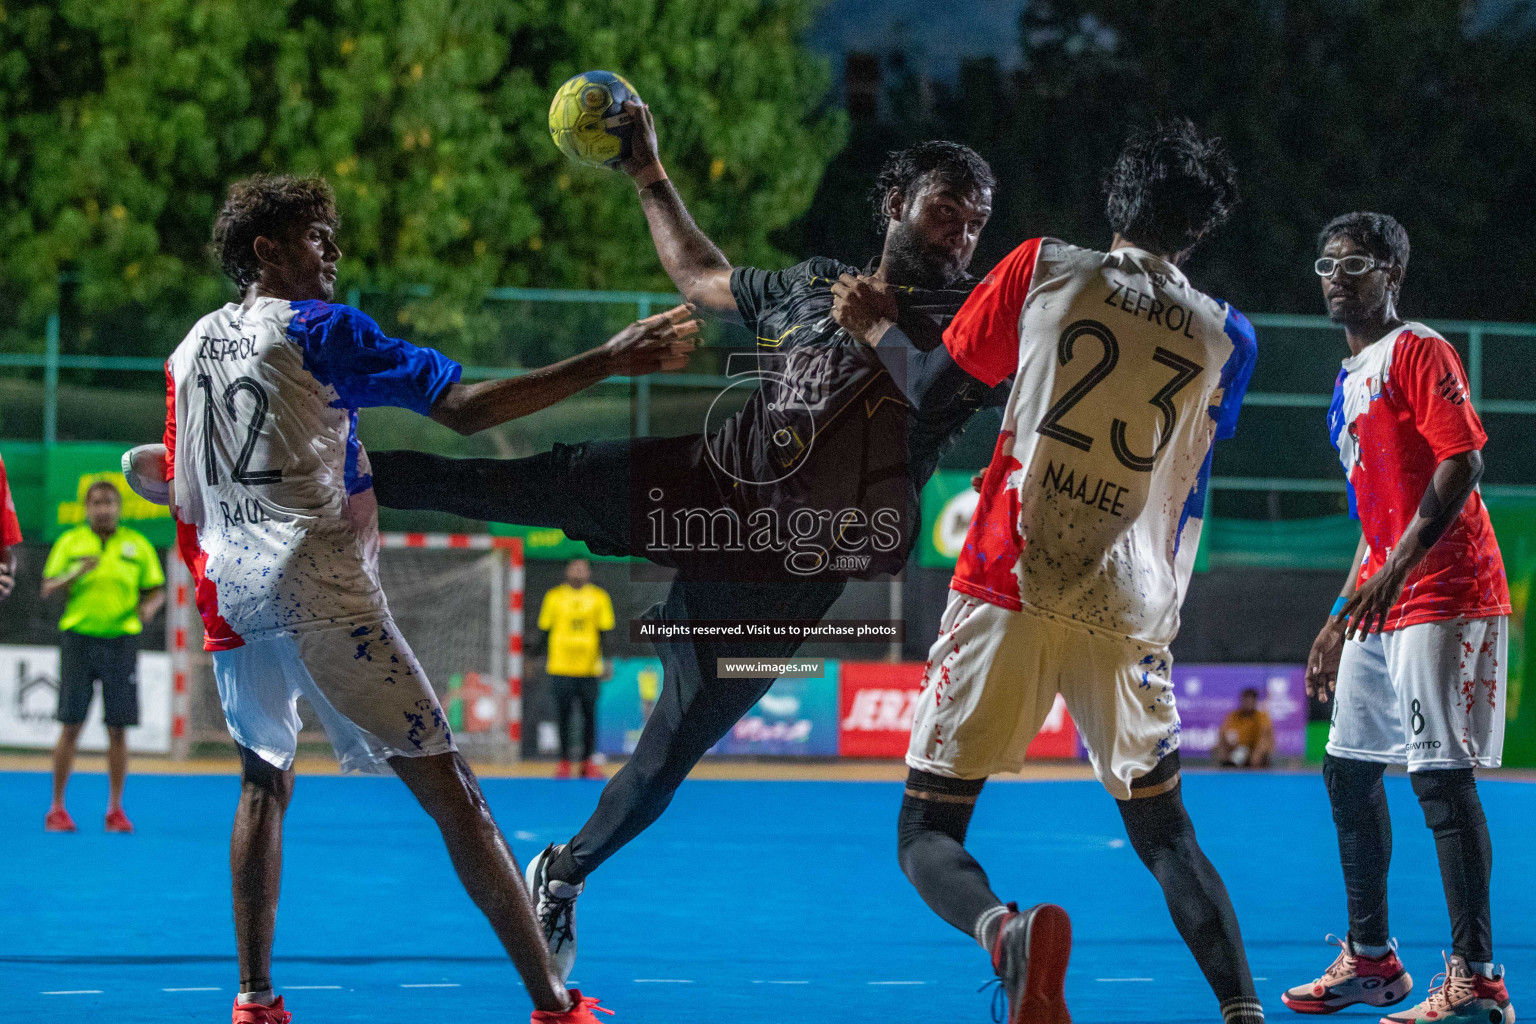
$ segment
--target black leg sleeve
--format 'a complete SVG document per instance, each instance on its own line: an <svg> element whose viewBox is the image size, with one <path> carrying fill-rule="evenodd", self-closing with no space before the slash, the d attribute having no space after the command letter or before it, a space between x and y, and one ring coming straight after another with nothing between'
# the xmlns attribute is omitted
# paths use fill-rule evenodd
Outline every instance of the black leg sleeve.
<svg viewBox="0 0 1536 1024"><path fill-rule="evenodd" d="M1493 956L1491 932L1490 887L1492 859L1491 841L1485 816L1477 791L1473 768L1440 770L1427 770L1410 773L1410 780L1421 805L1427 826L1433 831L1452 929L1453 951L1471 961L1491 963Z"/></svg>
<svg viewBox="0 0 1536 1024"><path fill-rule="evenodd" d="M692 768L771 687L772 678L721 679L717 672L719 657L786 658L800 647L800 640L660 642L655 646L663 664L663 689L629 760L607 783L594 813L550 865L550 877L578 883L663 814ZM846 584L840 580L809 580L792 583L765 583L752 586L679 578L672 584L665 604L646 616L676 622L704 619L822 619Z"/></svg>
<svg viewBox="0 0 1536 1024"><path fill-rule="evenodd" d="M469 519L551 527L559 526L565 503L557 499L563 474L555 451L520 459L455 459L409 450L393 450L369 454L375 494L380 506L397 509L441 511Z"/></svg>
<svg viewBox="0 0 1536 1024"><path fill-rule="evenodd" d="M903 871L926 903L947 922L985 946L985 938L977 932L983 918L1004 905L991 889L985 872L963 846L975 802L986 780L957 780L913 769L909 776L898 819L898 858Z"/></svg>
<svg viewBox="0 0 1536 1024"><path fill-rule="evenodd" d="M1384 764L1340 758L1326 755L1323 776L1330 800L1338 837L1340 857L1348 901L1349 934L1354 943L1384 947L1390 940L1387 900L1388 871L1392 849L1391 826L1383 780Z"/></svg>
<svg viewBox="0 0 1536 1024"><path fill-rule="evenodd" d="M1132 846L1162 887L1171 917L1226 1013L1228 1004L1257 1007L1256 994L1234 910L1222 880L1197 843L1194 828L1182 802L1177 751L1162 759L1156 767L1133 785L1133 798L1117 802ZM1158 795L1134 796L1138 789Z"/></svg>
<svg viewBox="0 0 1536 1024"><path fill-rule="evenodd" d="M605 555L632 554L632 491L646 481L635 476L636 470L675 464L679 439L644 438L586 442L575 446L557 444L548 452L521 459L454 459L413 451L385 451L369 454L370 467L377 503L386 508L439 511L477 520L562 529L568 536L585 542L594 553Z"/></svg>

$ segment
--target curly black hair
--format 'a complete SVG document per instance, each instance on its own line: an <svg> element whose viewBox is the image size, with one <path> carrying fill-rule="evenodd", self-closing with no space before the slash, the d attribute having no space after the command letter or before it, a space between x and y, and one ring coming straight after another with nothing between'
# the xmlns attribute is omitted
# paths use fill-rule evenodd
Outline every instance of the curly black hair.
<svg viewBox="0 0 1536 1024"><path fill-rule="evenodd" d="M214 224L212 247L223 271L243 291L259 278L260 266L254 251L254 241L260 236L277 237L296 224L319 220L337 229L339 222L334 191L325 179L315 176L257 174L234 183Z"/></svg>
<svg viewBox="0 0 1536 1024"><path fill-rule="evenodd" d="M939 182L961 193L970 193L995 190L996 179L987 161L973 150L961 144L932 139L889 154L869 196L878 230L884 232L889 220L884 211L885 198L893 188L906 197L915 185L926 178Z"/></svg>
<svg viewBox="0 0 1536 1024"><path fill-rule="evenodd" d="M1187 251L1210 231L1228 220L1238 200L1235 167L1219 138L1205 136L1188 118L1175 118L1131 134L1105 180L1106 213L1112 229L1125 239L1153 251L1177 254Z"/></svg>
<svg viewBox="0 0 1536 1024"><path fill-rule="evenodd" d="M1334 237L1341 235L1359 244L1378 259L1406 269L1410 253L1409 239L1405 228L1391 215L1371 212L1353 212L1333 218L1320 232L1317 239L1318 256Z"/></svg>

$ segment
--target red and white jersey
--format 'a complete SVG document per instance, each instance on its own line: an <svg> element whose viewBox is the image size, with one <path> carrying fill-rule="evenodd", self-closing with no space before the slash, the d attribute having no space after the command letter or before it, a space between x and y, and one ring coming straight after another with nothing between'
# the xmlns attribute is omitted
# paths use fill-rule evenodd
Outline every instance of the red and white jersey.
<svg viewBox="0 0 1536 1024"><path fill-rule="evenodd" d="M1181 270L1145 251L1128 247L1106 253L1037 238L1017 248L977 287L943 336L955 363L990 387L1017 372L995 449L951 586L958 591L1011 610L1032 607L1148 643L1167 645L1178 632L1179 610L1193 565L1215 438L1231 436L1257 351L1252 327L1238 311L1194 289Z"/></svg>
<svg viewBox="0 0 1536 1024"><path fill-rule="evenodd" d="M1484 447L1488 438L1470 401L1465 372L1455 349L1439 334L1420 323L1406 323L1343 362L1328 416L1329 430L1348 480L1350 513L1360 520L1369 551L1357 582L1362 583L1378 571L1415 516L1439 462L1451 456ZM1485 505L1475 488L1458 516L1410 576L1384 627L1388 630L1457 617L1490 617L1510 614L1511 606L1503 562Z"/></svg>
<svg viewBox="0 0 1536 1024"><path fill-rule="evenodd" d="M229 650L251 640L377 618L388 613L377 571L377 510L367 458L356 436L357 409L391 404L424 414L459 376L460 366L439 353L386 337L372 319L348 306L262 298L247 309L232 303L200 320L168 360L166 444L175 493L179 549L194 576L208 650Z"/></svg>

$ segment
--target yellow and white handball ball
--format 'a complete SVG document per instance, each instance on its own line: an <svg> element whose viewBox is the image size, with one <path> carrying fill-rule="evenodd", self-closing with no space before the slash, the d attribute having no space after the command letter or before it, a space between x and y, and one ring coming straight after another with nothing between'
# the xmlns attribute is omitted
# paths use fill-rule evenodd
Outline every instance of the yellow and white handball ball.
<svg viewBox="0 0 1536 1024"><path fill-rule="evenodd" d="M582 73L566 81L556 92L549 111L549 129L555 144L572 161L593 166L615 167L630 156L631 118L622 105L626 100L639 98L633 86L620 75L601 70Z"/></svg>

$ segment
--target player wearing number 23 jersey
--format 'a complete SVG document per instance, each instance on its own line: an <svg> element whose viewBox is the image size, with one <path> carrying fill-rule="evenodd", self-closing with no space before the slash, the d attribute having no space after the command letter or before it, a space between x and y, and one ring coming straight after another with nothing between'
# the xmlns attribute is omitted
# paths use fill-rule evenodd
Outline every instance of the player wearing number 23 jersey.
<svg viewBox="0 0 1536 1024"><path fill-rule="evenodd" d="M359 408L394 405L427 415L437 398L460 377L460 366L439 353L385 336L374 321L354 308L322 302L259 298L247 307L231 303L201 319L167 362L168 405L165 442L177 503L179 547L195 578L196 596L230 728L237 741L284 769L291 761L298 725L291 698L300 692L309 698L330 734L344 768L383 771L387 756L449 751L453 744L429 684L391 621L377 571L377 513L366 455L356 435ZM276 687L258 687L259 680L286 680Z"/></svg>
<svg viewBox="0 0 1536 1024"><path fill-rule="evenodd" d="M1168 654L1196 551L1214 440L1231 435L1257 352L1252 327L1238 311L1196 290L1178 268L1147 251L1125 245L1105 254L1043 237L1022 244L981 283L944 335L953 362L989 387L1015 375L997 444L951 586L953 593L930 661L929 686L908 757L912 766L967 779L1016 769L1059 689L1086 739L1099 778L1122 800L1132 782L1179 745ZM1041 664L983 697L984 681L998 661L1022 668Z"/></svg>

